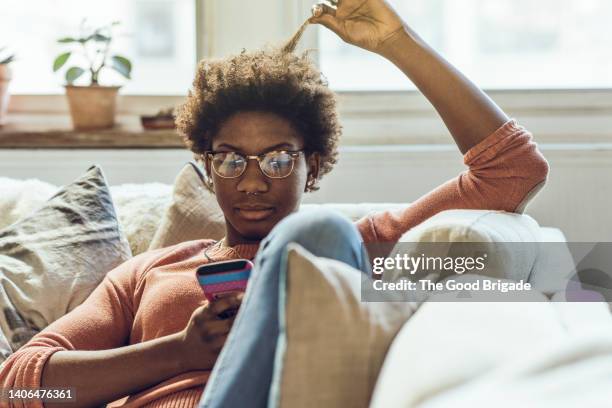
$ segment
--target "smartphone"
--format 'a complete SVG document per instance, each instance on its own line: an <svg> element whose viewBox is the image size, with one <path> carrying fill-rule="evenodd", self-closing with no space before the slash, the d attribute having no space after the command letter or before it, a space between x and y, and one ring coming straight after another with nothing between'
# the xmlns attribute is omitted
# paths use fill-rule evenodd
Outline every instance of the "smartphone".
<svg viewBox="0 0 612 408"><path fill-rule="evenodd" d="M205 297L210 301L214 300L235 292L245 292L247 283L254 265L252 262L246 259L233 260L217 262L201 266L197 269L196 274L199 283L203 290Z"/></svg>

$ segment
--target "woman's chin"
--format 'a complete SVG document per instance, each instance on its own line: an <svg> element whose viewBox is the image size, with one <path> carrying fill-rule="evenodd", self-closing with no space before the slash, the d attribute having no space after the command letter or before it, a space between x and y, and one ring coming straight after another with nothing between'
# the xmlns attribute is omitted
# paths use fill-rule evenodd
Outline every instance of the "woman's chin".
<svg viewBox="0 0 612 408"><path fill-rule="evenodd" d="M258 242L265 238L273 228L275 224L267 220L262 221L240 222L239 225L233 224L236 230L245 241L254 242Z"/></svg>

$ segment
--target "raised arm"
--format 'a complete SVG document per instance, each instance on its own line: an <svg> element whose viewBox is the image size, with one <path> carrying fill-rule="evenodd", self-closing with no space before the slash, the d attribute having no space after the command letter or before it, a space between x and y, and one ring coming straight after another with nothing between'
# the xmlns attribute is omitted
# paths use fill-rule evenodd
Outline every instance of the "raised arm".
<svg viewBox="0 0 612 408"><path fill-rule="evenodd" d="M322 24L336 33L346 42L376 53L390 60L411 79L437 110L464 156L468 170L438 187L400 211L387 211L367 216L356 223L365 241L394 242L405 232L441 211L452 209L488 209L522 213L527 204L544 185L548 174L548 164L533 141L531 134L514 120L510 121L504 112L483 92L420 38L384 0L334 0L335 7L321 4L315 6L310 22Z"/></svg>
<svg viewBox="0 0 612 408"><path fill-rule="evenodd" d="M413 82L439 113L463 154L495 131L508 121L506 114L482 91L421 39L397 14L385 0L340 0L336 8L320 4L310 22L321 24L332 30L346 42L376 53L391 61Z"/></svg>

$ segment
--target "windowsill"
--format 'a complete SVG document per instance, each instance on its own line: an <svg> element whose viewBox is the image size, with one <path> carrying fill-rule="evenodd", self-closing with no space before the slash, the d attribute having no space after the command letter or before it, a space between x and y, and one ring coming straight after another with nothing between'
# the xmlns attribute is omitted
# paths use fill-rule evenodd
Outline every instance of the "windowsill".
<svg viewBox="0 0 612 408"><path fill-rule="evenodd" d="M64 95L12 95L8 125L0 129L0 148L166 148L184 148L182 141L172 130L154 131L144 131L139 122L139 114L155 114L161 107L175 106L185 101L185 96L121 96L118 101L118 125L115 129L93 132L72 132L68 110ZM342 147L382 145L390 146L439 145L452 145L452 139L442 120L424 96L417 92L338 92L339 112L343 130ZM552 144L612 144L612 90L532 90L528 91L490 91L489 95L511 116L515 118L533 134L537 143Z"/></svg>
<svg viewBox="0 0 612 408"><path fill-rule="evenodd" d="M74 131L68 115L47 114L10 114L8 123L0 128L0 149L106 149L145 149L181 149L186 147L174 129L156 130L146 130L141 126L139 117L134 115L121 115L117 117L117 125L111 129L87 131Z"/></svg>

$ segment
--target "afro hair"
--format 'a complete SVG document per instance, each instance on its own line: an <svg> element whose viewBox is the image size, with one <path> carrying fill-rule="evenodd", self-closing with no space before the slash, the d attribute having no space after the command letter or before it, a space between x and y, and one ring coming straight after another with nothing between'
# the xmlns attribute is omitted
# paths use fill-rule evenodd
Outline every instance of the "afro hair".
<svg viewBox="0 0 612 408"><path fill-rule="evenodd" d="M321 162L319 178L330 171L337 161L337 148L341 132L336 105L336 96L329 88L326 80L311 60L307 52L297 55L292 52L296 42L294 37L288 44L280 48L272 47L251 52L243 51L238 55L222 59L209 59L200 61L193 85L184 104L178 107L176 121L177 129L189 149L198 155L210 150L213 138L225 120L241 111L262 111L277 114L287 119L304 138L304 148L307 154L319 153Z"/></svg>

